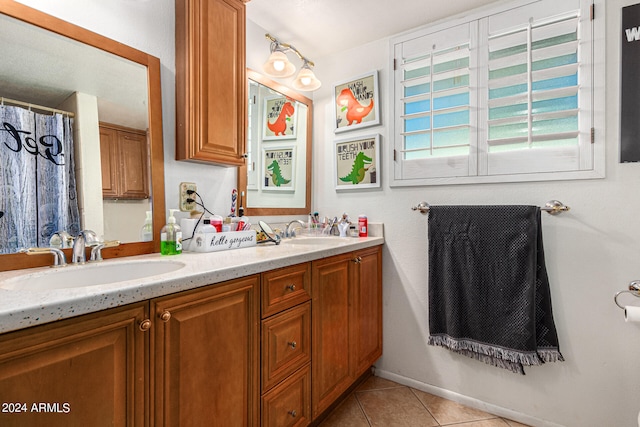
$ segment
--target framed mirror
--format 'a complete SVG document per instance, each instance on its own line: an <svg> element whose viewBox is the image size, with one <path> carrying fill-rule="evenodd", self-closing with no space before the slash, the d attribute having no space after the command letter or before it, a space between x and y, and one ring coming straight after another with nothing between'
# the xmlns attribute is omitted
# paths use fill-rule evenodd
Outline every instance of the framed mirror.
<svg viewBox="0 0 640 427"><path fill-rule="evenodd" d="M312 100L248 68L247 73L248 87L247 160L244 166L238 171L239 205L244 207L244 213L249 216L264 215L296 215L309 214L311 206L312 125L313 109Z"/></svg>
<svg viewBox="0 0 640 427"><path fill-rule="evenodd" d="M126 242L117 247L105 249L102 255L107 258L159 252L159 232L165 221L164 190L164 167L162 133L162 115L159 59L133 48L13 1L1 0L0 5L0 25L1 29L11 28L10 32L0 31L0 98L6 98L7 105L62 110L73 115L73 135L75 146L75 173L80 222L79 229L103 228L98 232L106 240L119 240ZM115 197L127 210L137 204L135 218L116 207L109 208L103 194L105 167L105 154L101 144L103 127L136 134L138 144L142 147L139 156L147 161L148 171L126 166L125 171L135 171L139 177L136 185L147 190L144 195L137 196L135 203L120 196ZM50 256L28 256L24 254L1 254L0 259L0 271L49 265L53 262ZM150 241L141 241L140 231L146 219L146 211L151 211L153 232ZM137 231L133 234L109 225L127 221ZM131 158L128 144L126 154L119 159L112 157L111 161L120 162ZM93 157L78 158L78 151L82 157L88 152L98 153ZM9 215L3 215L0 221L6 221ZM65 249L66 255L70 259L70 249ZM0 131L8 127L1 123ZM0 142L2 149L8 145Z"/></svg>

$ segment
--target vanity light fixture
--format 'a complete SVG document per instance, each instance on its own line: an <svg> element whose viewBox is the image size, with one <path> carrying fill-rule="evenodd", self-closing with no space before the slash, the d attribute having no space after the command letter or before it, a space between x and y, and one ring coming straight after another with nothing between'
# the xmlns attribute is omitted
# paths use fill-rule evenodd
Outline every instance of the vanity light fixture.
<svg viewBox="0 0 640 427"><path fill-rule="evenodd" d="M266 74L272 77L283 78L291 76L295 73L296 68L294 64L289 61L286 52L291 51L295 53L303 62L301 69L293 82L293 87L298 90L305 91L313 91L321 87L321 83L316 77L312 70L314 63L305 57L293 46L289 44L281 42L269 34L264 35L271 42L270 49L271 53L268 60L263 65L263 69Z"/></svg>

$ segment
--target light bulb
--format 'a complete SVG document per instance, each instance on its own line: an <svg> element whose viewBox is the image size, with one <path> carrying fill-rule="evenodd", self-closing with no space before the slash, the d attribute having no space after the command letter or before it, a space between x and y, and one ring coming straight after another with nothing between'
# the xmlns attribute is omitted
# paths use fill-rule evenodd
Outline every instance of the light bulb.
<svg viewBox="0 0 640 427"><path fill-rule="evenodd" d="M276 71L280 71L284 70L285 66L285 65L284 61L279 61L279 60L273 62L273 67Z"/></svg>
<svg viewBox="0 0 640 427"><path fill-rule="evenodd" d="M309 77L303 77L301 78L301 82L304 86L308 86L311 82L311 78Z"/></svg>

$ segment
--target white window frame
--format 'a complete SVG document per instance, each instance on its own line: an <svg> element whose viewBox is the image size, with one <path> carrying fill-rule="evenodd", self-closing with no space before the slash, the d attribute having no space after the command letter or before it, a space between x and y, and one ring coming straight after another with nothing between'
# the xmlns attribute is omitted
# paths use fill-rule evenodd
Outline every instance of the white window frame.
<svg viewBox="0 0 640 427"><path fill-rule="evenodd" d="M544 7L545 0L519 0L500 7L479 9L464 16L450 19L403 33L390 39L390 62L392 67L390 74L390 135L391 139L389 160L390 186L409 186L544 181L605 178L605 62L604 58L605 44L605 0L579 0L583 19L589 19L591 11L596 11L590 26L591 34L581 34L581 44L585 39L591 43L591 48L584 57L580 57L580 65L592 74L586 79L592 83L581 84L580 109L579 121L587 120L591 122L591 127L580 122L580 129L589 129L589 135L581 134L580 140L582 145L579 149L588 151L591 158L584 161L581 155L580 170L568 171L555 171L552 159L540 171L523 173L489 174L488 167L489 163L486 151L488 133L486 116L482 113L470 116L472 143L469 156L456 156L406 161L402 159L403 140L399 133L403 130L402 109L402 93L395 93L403 72L394 70L395 58L402 58L399 54L402 44L417 38L429 36L462 25L469 24L487 32L487 17L537 3ZM504 161L512 165L516 162L529 163L527 150L510 152L503 155L491 154L493 164L502 157ZM486 84L488 78L481 54L471 60L479 79L469 84L473 87ZM471 111L477 111L487 105L486 90L479 89L470 94ZM428 176L426 172L447 169L441 166L458 162L465 173L456 172L439 176ZM471 33L471 39L478 38ZM590 91L590 96L583 95Z"/></svg>

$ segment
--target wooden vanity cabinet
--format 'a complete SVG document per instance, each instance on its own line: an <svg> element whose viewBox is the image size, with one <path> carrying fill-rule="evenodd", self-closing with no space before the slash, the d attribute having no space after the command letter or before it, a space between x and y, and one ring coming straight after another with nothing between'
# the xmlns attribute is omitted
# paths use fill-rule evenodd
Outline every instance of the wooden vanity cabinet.
<svg viewBox="0 0 640 427"><path fill-rule="evenodd" d="M314 419L320 415L353 384L356 379L366 372L382 354L382 305L381 246L336 256L312 262L312 305L313 309L312 328L312 410Z"/></svg>
<svg viewBox="0 0 640 427"><path fill-rule="evenodd" d="M259 418L259 276L255 275L207 287L151 300L151 311L154 320L152 372L155 383L153 388L154 394L153 426L259 426Z"/></svg>
<svg viewBox="0 0 640 427"><path fill-rule="evenodd" d="M103 123L100 123L100 146L103 198L108 199L149 199L149 148L146 132Z"/></svg>
<svg viewBox="0 0 640 427"><path fill-rule="evenodd" d="M176 152L176 159L235 166L244 165L246 114L245 19L245 3L239 0L176 0Z"/></svg>
<svg viewBox="0 0 640 427"><path fill-rule="evenodd" d="M302 427L311 423L311 319L312 315L311 298L311 277L310 262L296 265L262 273L262 338L261 342L262 356L262 367L261 371L262 383L262 411L261 418L263 427Z"/></svg>
<svg viewBox="0 0 640 427"><path fill-rule="evenodd" d="M0 335L0 425L4 427L43 426L53 427L86 426L146 426L147 415L148 379L146 364L148 358L149 338L148 302L143 302L71 319Z"/></svg>

